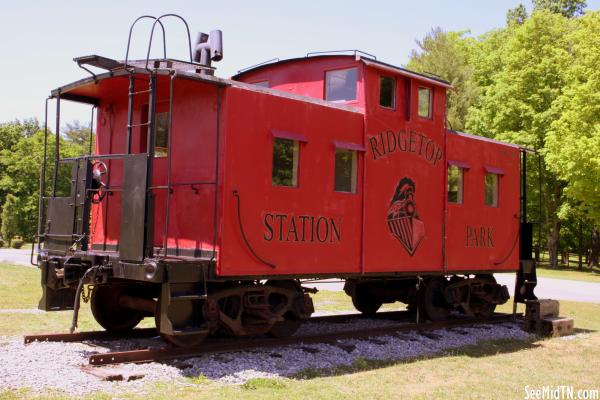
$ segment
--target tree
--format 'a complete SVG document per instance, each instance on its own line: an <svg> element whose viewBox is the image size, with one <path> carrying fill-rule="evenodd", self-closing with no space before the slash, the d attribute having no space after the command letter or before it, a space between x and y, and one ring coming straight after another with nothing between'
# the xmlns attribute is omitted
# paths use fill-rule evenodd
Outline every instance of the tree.
<svg viewBox="0 0 600 400"><path fill-rule="evenodd" d="M11 240L21 231L20 222L18 199L12 194L8 194L2 208L2 222L1 229L2 237L9 245Z"/></svg>
<svg viewBox="0 0 600 400"><path fill-rule="evenodd" d="M40 129L37 119L27 119L22 122L17 119L11 122L0 124L0 155L4 151L11 152L18 142L24 138L30 137ZM4 188L0 187L0 208L6 203L6 196L11 192L10 188ZM6 173L3 163L0 162L0 181ZM0 215L2 215L1 208L0 209Z"/></svg>
<svg viewBox="0 0 600 400"><path fill-rule="evenodd" d="M467 32L445 32L439 28L435 28L422 39L416 42L419 48L411 52L408 68L417 72L434 74L450 82L457 90L448 92L447 117L449 128L456 130L464 130L467 111L477 96L478 92L477 87L472 80L473 68L469 63L469 54L470 48L474 41L464 37Z"/></svg>
<svg viewBox="0 0 600 400"><path fill-rule="evenodd" d="M551 170L566 182L565 193L579 203L596 225L600 226L600 69L600 47L598 43L600 36L600 12L591 12L577 21L577 27L568 37L573 58L565 73L566 88L554 104L554 112L561 115L552 123L548 134L545 156Z"/></svg>
<svg viewBox="0 0 600 400"><path fill-rule="evenodd" d="M525 7L523 4L519 4L518 6L514 8L509 10L506 17L508 26L515 24L522 25L528 17L528 15Z"/></svg>
<svg viewBox="0 0 600 400"><path fill-rule="evenodd" d="M565 73L566 88L554 104L554 112L561 116L551 124L544 153L550 170L566 183L564 194L577 203L592 223L593 264L597 265L600 248L598 227L600 227L600 72L597 67L600 63L600 47L598 43L600 36L600 12L591 12L573 22L577 26L568 36L572 60Z"/></svg>
<svg viewBox="0 0 600 400"><path fill-rule="evenodd" d="M61 134L66 140L68 142L79 147L80 149L80 154L86 154L90 153L90 128L83 125L77 120L70 123L67 123L65 128L63 128ZM92 147L94 143L94 141L92 137Z"/></svg>
<svg viewBox="0 0 600 400"><path fill-rule="evenodd" d="M550 12L563 15L565 17L570 18L583 15L585 9L587 5L585 0L532 0L534 12L537 11L550 11Z"/></svg>
<svg viewBox="0 0 600 400"><path fill-rule="evenodd" d="M492 43L484 43L474 52L476 57L482 57L475 62L483 67L475 76L482 86L482 93L476 104L469 110L466 127L472 132L544 151L549 126L561 116L553 105L563 92L565 79L565 72L572 60L569 51L571 44L566 38L572 28L570 20L561 15L545 11L537 11L521 25L515 24L500 32L492 33L488 40ZM564 184L547 166L547 162L543 160L542 167L544 178L543 192L545 229L551 265L556 266L558 262L558 251L561 221L558 212L564 200L563 188ZM534 191L535 179L529 179Z"/></svg>
<svg viewBox="0 0 600 400"><path fill-rule="evenodd" d="M11 219L15 215L19 222L16 234L28 239L34 236L37 226L37 218L39 186L39 174L43 158L44 140L44 131L39 131L29 137L24 137L9 150L1 150L0 155L0 166L4 172L0 178L0 190L11 195L17 199L16 205L11 204ZM60 167L57 182L57 194L65 194L70 192L70 165L65 164ZM72 157L80 154L81 148L61 138L60 143L61 158ZM46 187L51 187L51 179L53 175L52 151L48 155L48 167L46 175ZM9 215L3 212L2 216Z"/></svg>

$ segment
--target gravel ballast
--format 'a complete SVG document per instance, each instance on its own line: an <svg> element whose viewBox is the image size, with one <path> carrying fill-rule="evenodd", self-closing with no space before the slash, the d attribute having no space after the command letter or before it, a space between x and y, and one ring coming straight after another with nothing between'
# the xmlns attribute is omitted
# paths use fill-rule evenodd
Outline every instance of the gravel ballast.
<svg viewBox="0 0 600 400"><path fill-rule="evenodd" d="M503 339L526 340L532 337L514 323L495 324L443 329L430 332L409 332L394 336L380 336L376 338L342 340L335 344L301 344L283 347L207 355L190 359L159 363L127 364L111 367L136 377L133 381L108 382L81 369L88 364L88 357L94 353L162 346L160 339L130 339L118 341L92 341L81 343L57 343L47 342L24 345L22 337L0 337L0 391L27 388L35 392L57 391L74 397L96 392L119 393L126 392L143 393L149 389L148 382L166 381L189 386L191 381L184 378L202 375L212 380L226 384L241 384L250 379L261 377L273 378L293 376L307 369L321 369L353 364L357 359L378 360L398 360L436 354L446 350L476 344L482 341ZM399 323L394 321L361 319L343 323L319 322L306 322L297 334L304 335L341 330L371 328Z"/></svg>

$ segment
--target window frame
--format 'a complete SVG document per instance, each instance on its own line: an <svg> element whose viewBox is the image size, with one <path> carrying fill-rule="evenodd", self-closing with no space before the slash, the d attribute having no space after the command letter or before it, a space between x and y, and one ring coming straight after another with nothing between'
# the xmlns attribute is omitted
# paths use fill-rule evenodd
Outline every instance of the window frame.
<svg viewBox="0 0 600 400"><path fill-rule="evenodd" d="M397 88L397 81L395 77L393 77L386 75L379 75L379 107L383 108L383 109L395 111L396 110L397 100L397 94L396 96ZM381 100L382 82L383 79L387 79L391 80L393 85L392 90L392 97L391 101L392 105L390 106L386 106L381 104Z"/></svg>
<svg viewBox="0 0 600 400"><path fill-rule="evenodd" d="M161 112L155 112L155 123L153 128L154 144L154 158L164 158L168 157L169 151L169 111L165 111ZM157 147L158 137L158 117L166 114L166 147ZM158 149L161 149L161 153L159 155L157 152ZM164 150L164 154L162 153Z"/></svg>
<svg viewBox="0 0 600 400"><path fill-rule="evenodd" d="M358 66L354 65L343 67L339 67L332 69L328 69L324 71L323 99L330 102L335 103L348 103L357 102L359 97L358 88L359 74L359 70ZM352 99L328 100L328 74L336 72L344 71L348 71L351 70L356 70L356 78L354 84L354 98Z"/></svg>
<svg viewBox="0 0 600 400"><path fill-rule="evenodd" d="M284 188L291 188L295 189L300 187L300 175L301 149L301 145L307 142L306 138L302 135L276 130L272 130L271 163L271 183L273 187ZM277 184L273 181L275 170L274 166L275 148L275 144L277 140L283 140L292 142L294 153L295 151L295 156L292 161L292 185Z"/></svg>
<svg viewBox="0 0 600 400"><path fill-rule="evenodd" d="M484 176L484 206L492 208L499 208L500 204L499 205L500 195L500 180L501 174L497 172L494 172L486 170ZM495 184L494 199L493 203L489 204L487 200L488 190L488 184L487 177L489 176L495 176Z"/></svg>
<svg viewBox="0 0 600 400"><path fill-rule="evenodd" d="M431 120L433 119L433 88L425 86L419 85L417 88L417 117L424 119ZM429 93L429 100L428 115L424 116L420 114L420 107L421 91L422 89L427 90Z"/></svg>
<svg viewBox="0 0 600 400"><path fill-rule="evenodd" d="M334 167L333 186L334 192L338 193L347 194L357 194L358 188L358 178L359 150L336 146L334 149ZM351 155L350 186L350 190L340 190L336 187L337 177L336 173L337 171L338 152L349 152Z"/></svg>
<svg viewBox="0 0 600 400"><path fill-rule="evenodd" d="M449 164L447 168L447 188L446 199L448 204L460 205L464 205L464 193L465 171L469 168L456 164ZM457 196L457 201L451 201L449 198L450 190L450 170L456 168L460 173L460 179L459 190Z"/></svg>

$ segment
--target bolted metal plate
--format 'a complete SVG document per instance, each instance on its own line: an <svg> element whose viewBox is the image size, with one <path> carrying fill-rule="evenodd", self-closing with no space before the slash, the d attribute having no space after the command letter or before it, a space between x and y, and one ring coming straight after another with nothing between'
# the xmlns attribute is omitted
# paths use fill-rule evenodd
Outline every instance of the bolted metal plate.
<svg viewBox="0 0 600 400"><path fill-rule="evenodd" d="M124 158L124 177L122 197L120 238L119 248L120 250L120 259L128 261L136 261L140 262L144 259L146 200L147 157L146 153L130 155Z"/></svg>
<svg viewBox="0 0 600 400"><path fill-rule="evenodd" d="M44 249L57 250L66 253L73 242L73 233L75 209L74 201L72 197L56 197L48 199L48 216L46 222L46 236L44 240Z"/></svg>

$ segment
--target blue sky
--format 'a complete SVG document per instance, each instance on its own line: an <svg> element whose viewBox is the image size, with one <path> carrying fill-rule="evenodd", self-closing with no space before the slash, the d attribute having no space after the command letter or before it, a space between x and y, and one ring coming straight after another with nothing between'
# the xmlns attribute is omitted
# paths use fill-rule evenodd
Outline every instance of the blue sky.
<svg viewBox="0 0 600 400"><path fill-rule="evenodd" d="M197 31L223 30L224 60L217 64L217 76L229 77L239 69L270 59L302 56L311 51L343 49L360 49L376 55L380 60L399 65L406 63L411 49L415 48L415 39L421 38L437 25L445 30L470 30L474 36L504 25L506 11L523 1L515 0L490 1L476 0L363 1L345 0L260 1L166 1L148 0L142 1L108 0L98 3L83 1L4 1L0 9L0 122L31 117L42 119L44 99L52 89L87 75L72 62L73 57L90 54L97 54L119 59L124 58L129 25L136 17L143 14L158 15L171 12L182 15L189 22L193 41ZM185 58L187 38L182 27L175 19L167 20L167 56L175 58ZM136 59L145 57L149 25L141 25L132 39L132 54ZM83 122L89 120L89 108L72 105L64 108L63 121L78 119ZM600 0L588 0L588 9L600 9Z"/></svg>

